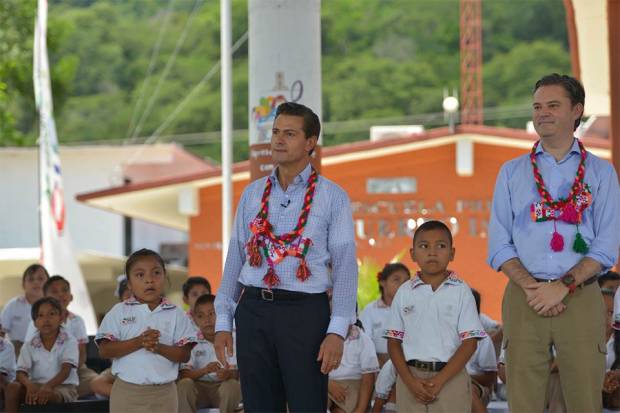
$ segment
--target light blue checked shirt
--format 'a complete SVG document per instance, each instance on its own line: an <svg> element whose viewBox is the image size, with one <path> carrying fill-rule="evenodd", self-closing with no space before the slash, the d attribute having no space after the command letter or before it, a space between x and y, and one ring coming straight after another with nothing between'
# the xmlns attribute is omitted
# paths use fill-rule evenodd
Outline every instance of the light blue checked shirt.
<svg viewBox="0 0 620 413"><path fill-rule="evenodd" d="M554 221L534 222L530 215L530 207L532 203L541 201L536 186L528 153L503 164L496 182L489 231L488 264L497 270L508 260L517 257L534 277L544 279L557 279L565 274L584 256L571 250L577 226L560 221L556 222L558 231L565 239L563 252L552 252L550 243L554 229ZM589 247L589 251L585 256L596 260L606 272L617 262L620 243L620 190L616 173L612 165L588 152L585 164L585 180L592 192L593 203L583 212L583 221L578 228ZM553 199L568 196L580 161L580 153L576 139L568 154L558 162L539 145L536 152L537 162L545 184Z"/></svg>
<svg viewBox="0 0 620 413"><path fill-rule="evenodd" d="M322 176L319 177L308 221L302 235L313 241L305 259L312 275L303 283L296 278L296 272L301 260L294 257L287 257L274 267L281 282L276 288L285 290L312 293L321 293L333 287L331 318L327 333L336 333L345 339L350 324L355 322L358 275L353 223L349 197L344 190ZM292 231L297 223L303 203L307 182L312 170L309 164L284 191L278 181L275 168L270 176L255 181L246 188L238 205L225 264L222 282L215 301L215 308L217 316L216 331L231 331L235 308L243 286L266 288L263 282L268 266L263 256L261 267L250 267L245 246L251 236L249 224L259 212L266 179L271 179L273 184L269 202L269 221L273 227L273 232L278 235Z"/></svg>

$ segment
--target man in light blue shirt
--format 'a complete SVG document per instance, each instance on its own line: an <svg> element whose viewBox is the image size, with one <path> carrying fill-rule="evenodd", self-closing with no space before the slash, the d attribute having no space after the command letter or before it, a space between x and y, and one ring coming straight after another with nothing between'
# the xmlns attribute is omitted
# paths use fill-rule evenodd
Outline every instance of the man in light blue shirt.
<svg viewBox="0 0 620 413"><path fill-rule="evenodd" d="M540 139L529 154L514 159L503 165L497 179L490 222L488 263L495 269L506 274L509 280L504 296L503 313L509 407L512 412L543 412L549 371L549 345L555 345L564 396L569 412L601 412L601 393L605 369L605 312L596 277L617 263L620 232L620 192L617 176L611 164L586 151L573 134L583 115L585 93L579 81L566 75L551 74L536 82L533 98L533 122Z"/></svg>
<svg viewBox="0 0 620 413"><path fill-rule="evenodd" d="M326 411L328 373L339 366L349 325L355 322L355 311L358 271L355 250L354 230L349 198L341 188L314 171L310 162L320 131L319 117L305 106L289 102L278 107L272 133L271 148L276 168L271 175L253 182L245 189L238 206L222 281L215 303L217 317L215 346L219 361L226 365L225 352L232 353L233 315L236 323L237 355L245 411L280 412L293 411ZM333 308L330 312L326 291L333 287Z"/></svg>

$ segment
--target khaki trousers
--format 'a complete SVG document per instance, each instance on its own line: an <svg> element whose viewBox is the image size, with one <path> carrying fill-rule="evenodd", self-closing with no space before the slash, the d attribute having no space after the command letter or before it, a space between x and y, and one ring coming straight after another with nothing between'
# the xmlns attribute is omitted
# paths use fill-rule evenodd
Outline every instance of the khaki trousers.
<svg viewBox="0 0 620 413"><path fill-rule="evenodd" d="M113 384L110 399L110 413L174 413L178 412L177 390L174 382L158 385L139 385L126 382L117 377Z"/></svg>
<svg viewBox="0 0 620 413"><path fill-rule="evenodd" d="M444 385L435 401L427 405L418 402L398 375L396 385L396 400L397 412L402 413L452 413L456 412L463 413L467 413L471 412L471 379L464 369ZM414 376L421 379L428 379L436 375L438 372L428 372L409 366L409 369Z"/></svg>
<svg viewBox="0 0 620 413"><path fill-rule="evenodd" d="M337 401L329 396L329 400L335 404L338 407L347 413L352 413L357 406L359 396L359 392L361 385L361 379L356 380L333 380L337 383L345 388L347 393L344 402Z"/></svg>
<svg viewBox="0 0 620 413"><path fill-rule="evenodd" d="M551 356L549 349L551 344L555 346L562 390L569 413L598 412L602 411L602 401L601 394L605 370L606 343L605 338L605 305L597 282L576 290L574 294L565 298L564 302L568 307L557 317L542 317L529 307L523 290L514 283L509 282L505 291L502 309L504 324L504 345L506 356L507 387L510 413L520 413L543 412L550 371Z"/></svg>
<svg viewBox="0 0 620 413"><path fill-rule="evenodd" d="M189 378L183 378L177 382L178 400L178 413L195 413L197 409L205 407L214 408L219 408L220 412L225 413L230 413L235 411L238 407L241 401L241 389L239 381L232 379L221 382L210 382L194 380Z"/></svg>

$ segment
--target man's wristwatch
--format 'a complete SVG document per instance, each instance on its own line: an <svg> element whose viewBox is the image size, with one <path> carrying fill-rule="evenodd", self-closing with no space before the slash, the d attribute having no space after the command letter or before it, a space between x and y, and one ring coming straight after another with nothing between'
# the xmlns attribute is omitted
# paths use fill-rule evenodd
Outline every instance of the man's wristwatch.
<svg viewBox="0 0 620 413"><path fill-rule="evenodd" d="M575 278L572 274L568 273L566 274L560 278L560 280L569 290L569 294L573 294L577 288Z"/></svg>

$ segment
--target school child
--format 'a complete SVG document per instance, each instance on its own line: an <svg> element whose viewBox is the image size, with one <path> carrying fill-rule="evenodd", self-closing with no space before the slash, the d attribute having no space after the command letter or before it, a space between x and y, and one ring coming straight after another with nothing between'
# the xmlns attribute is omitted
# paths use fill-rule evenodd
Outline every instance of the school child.
<svg viewBox="0 0 620 413"><path fill-rule="evenodd" d="M32 304L43 296L43 285L49 277L47 270L42 265L36 264L31 264L24 272L22 278L22 286L24 290L24 294L13 298L4 307L0 315L0 324L3 331L7 333L14 346L16 355L18 356L26 335L28 325L31 320L31 310Z"/></svg>
<svg viewBox="0 0 620 413"><path fill-rule="evenodd" d="M478 343L478 346L474 354L466 365L466 369L471 378L472 390L472 413L486 413L488 405L490 401L494 385L497 379L497 360L495 346L490 336L482 338ZM474 297L478 314L480 315L480 306L481 298L480 293L476 290L472 288L472 293Z"/></svg>
<svg viewBox="0 0 620 413"><path fill-rule="evenodd" d="M387 340L384 335L390 316L390 307L395 294L400 286L406 281L410 279L410 271L403 263L387 263L377 275L378 282L381 295L378 299L366 305L360 316L365 333L371 337L373 341L381 367L388 360L387 347Z"/></svg>
<svg viewBox="0 0 620 413"><path fill-rule="evenodd" d="M377 376L375 384L375 397L371 412L374 413L381 413L384 408L387 410L389 400L394 388L397 376L396 371L391 360L388 360L383 366Z"/></svg>
<svg viewBox="0 0 620 413"><path fill-rule="evenodd" d="M2 411L5 397L4 396L6 386L11 382L15 380L16 366L16 361L14 348L10 340L0 336L0 411Z"/></svg>
<svg viewBox="0 0 620 413"><path fill-rule="evenodd" d="M109 399L114 381L115 381L115 377L112 373L111 368L107 368L104 370L91 380L90 385L91 390L98 399ZM114 294L119 300L121 302L130 299L132 295L127 284L127 278L124 274L117 277L117 287Z"/></svg>
<svg viewBox="0 0 620 413"><path fill-rule="evenodd" d="M6 388L6 402L5 409L7 413L17 412L20 402L24 402L30 405L44 405L50 403L74 402L78 397L77 392L78 378L76 370L79 362L79 355L78 344L75 338L61 326L62 305L54 297L43 297L32 304L31 316L35 323L37 330L34 336L23 344L17 363L16 381L9 384Z"/></svg>
<svg viewBox="0 0 620 413"><path fill-rule="evenodd" d="M385 334L388 339L388 352L398 374L396 389L397 411L402 412L471 412L471 381L464 367L477 348L478 340L486 336L477 313L473 296L469 287L451 271L447 267L454 257L455 252L449 227L438 221L428 221L418 227L413 238L413 247L410 252L412 259L420 268L415 277L403 284L395 295L391 308L391 317Z"/></svg>
<svg viewBox="0 0 620 413"><path fill-rule="evenodd" d="M195 303L197 299L203 295L212 293L211 286L209 282L206 278L199 276L192 276L187 279L182 286L183 298L183 303L189 307L187 313L191 318Z"/></svg>
<svg viewBox="0 0 620 413"><path fill-rule="evenodd" d="M82 397L92 393L90 389L90 382L98 375L94 371L85 366L86 356L86 347L88 343L88 338L85 323L82 317L69 311L68 307L73 298L71 292L70 283L63 277L59 275L54 275L47 280L43 287L44 296L49 296L58 300L62 307L61 324L69 334L70 334L77 340L79 348L79 360L78 375L79 381L78 392L78 396ZM26 341L35 335L36 327L31 320L26 335Z"/></svg>
<svg viewBox="0 0 620 413"><path fill-rule="evenodd" d="M104 317L96 337L101 357L112 359L112 372L116 377L111 391L110 404L110 413L117 413L130 411L135 413L176 412L178 408L176 382L178 375L179 364L188 361L196 339L191 323L183 311L164 297L164 287L166 276L164 260L155 252L147 249L142 249L133 253L126 262L125 269L128 279L128 285L133 294L130 299L115 305Z"/></svg>
<svg viewBox="0 0 620 413"><path fill-rule="evenodd" d="M201 408L218 408L222 413L235 412L241 401L241 390L237 368L224 369L217 360L213 343L215 332L215 313L214 304L215 296L208 293L199 297L194 303L193 320L200 330L198 343L192 350L190 361L181 365L180 370L180 379L177 384L179 405L179 413L195 412ZM236 362L233 358L228 364L235 366Z"/></svg>

